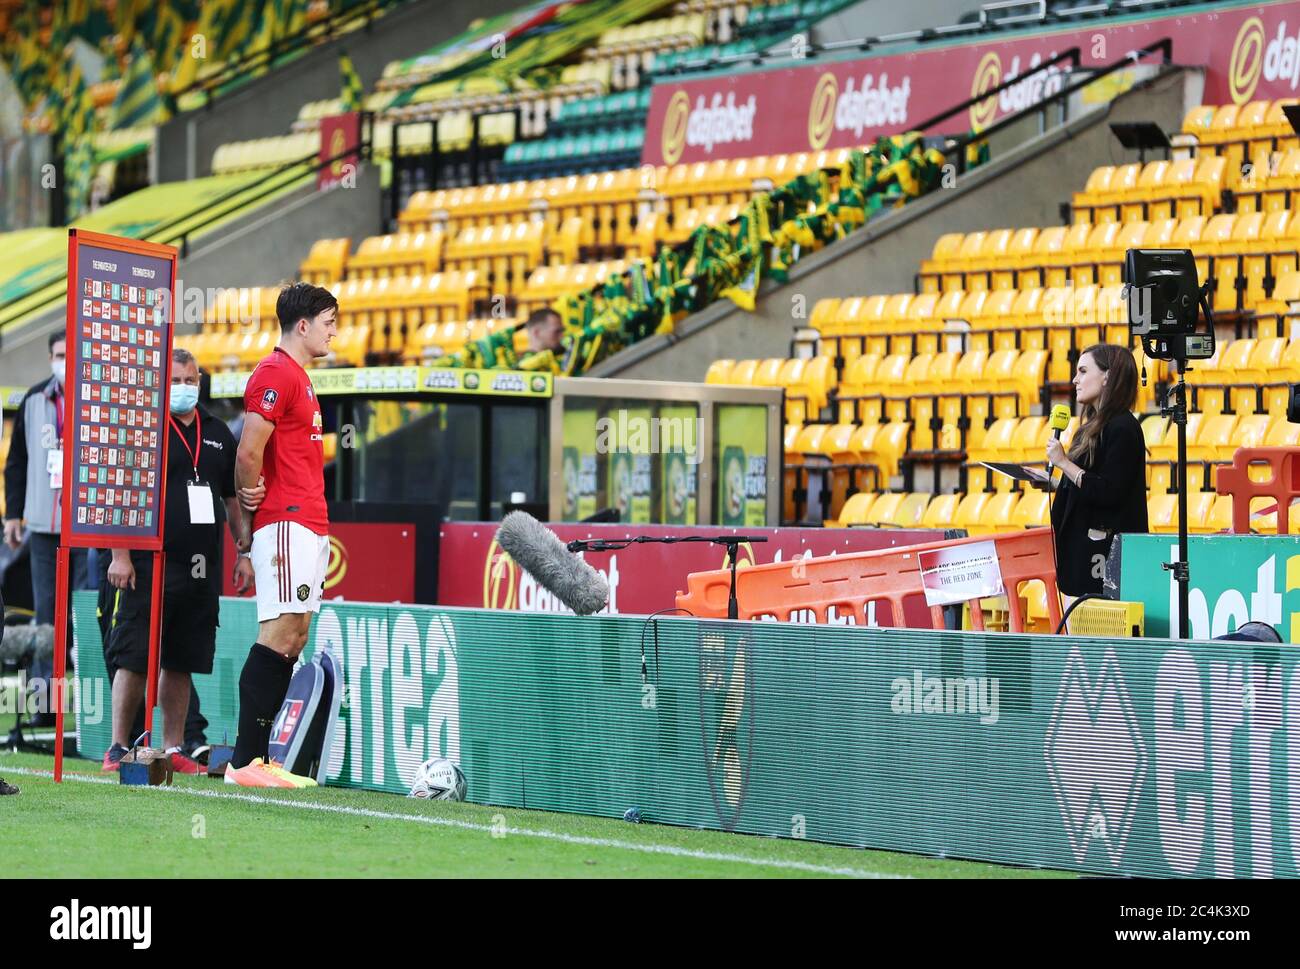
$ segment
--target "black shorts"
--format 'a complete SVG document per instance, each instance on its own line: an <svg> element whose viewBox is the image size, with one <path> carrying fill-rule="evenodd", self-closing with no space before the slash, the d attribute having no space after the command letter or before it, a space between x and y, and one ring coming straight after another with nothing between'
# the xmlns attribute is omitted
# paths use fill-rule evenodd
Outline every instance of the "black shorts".
<svg viewBox="0 0 1300 969"><path fill-rule="evenodd" d="M218 593L208 579L192 579L185 571L168 568L164 584L161 645L161 668L173 672L208 674L212 672L219 607ZM150 570L137 567L135 589L113 590L113 616L104 659L110 668L120 668L144 675L148 668L150 609Z"/></svg>

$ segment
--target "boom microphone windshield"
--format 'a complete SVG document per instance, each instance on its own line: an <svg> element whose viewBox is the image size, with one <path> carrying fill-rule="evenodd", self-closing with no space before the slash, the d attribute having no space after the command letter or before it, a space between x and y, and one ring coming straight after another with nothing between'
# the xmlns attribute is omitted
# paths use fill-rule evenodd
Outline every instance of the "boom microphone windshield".
<svg viewBox="0 0 1300 969"><path fill-rule="evenodd" d="M26 624L5 627L0 654L0 662L8 663L12 665L25 665L35 660L50 660L53 655L54 627L49 624L35 625Z"/></svg>
<svg viewBox="0 0 1300 969"><path fill-rule="evenodd" d="M505 516L497 530L496 540L524 571L577 615L589 615L603 609L609 598L608 584L604 577L591 566L568 550L558 536L535 518L522 511L515 511Z"/></svg>

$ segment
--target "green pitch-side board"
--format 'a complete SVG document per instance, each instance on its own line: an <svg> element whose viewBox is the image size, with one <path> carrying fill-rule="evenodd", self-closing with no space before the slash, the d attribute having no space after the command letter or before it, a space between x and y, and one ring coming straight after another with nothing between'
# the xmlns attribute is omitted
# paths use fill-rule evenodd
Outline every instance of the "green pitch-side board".
<svg viewBox="0 0 1300 969"><path fill-rule="evenodd" d="M348 683L330 770L336 784L404 793L416 766L428 756L448 756L462 764L474 802L612 816L636 807L646 821L1030 866L1145 876L1296 877L1300 844L1300 669L1295 648L1222 643L1084 639L711 621L539 615L494 611L334 603L323 606L308 647L339 650ZM197 678L212 740L234 727L236 680L255 629L252 602L224 599L215 675ZM103 670L90 593L76 602L82 695L92 696ZM107 723L81 714L82 753L98 759L108 742Z"/></svg>
<svg viewBox="0 0 1300 969"><path fill-rule="evenodd" d="M1262 621L1275 627L1286 642L1300 642L1300 535L1216 535L1189 537L1189 631L1192 638L1212 638L1229 633L1248 621ZM1177 627L1177 587L1163 563L1177 560L1177 535L1121 535L1120 598L1145 603L1145 632L1152 637L1168 637Z"/></svg>

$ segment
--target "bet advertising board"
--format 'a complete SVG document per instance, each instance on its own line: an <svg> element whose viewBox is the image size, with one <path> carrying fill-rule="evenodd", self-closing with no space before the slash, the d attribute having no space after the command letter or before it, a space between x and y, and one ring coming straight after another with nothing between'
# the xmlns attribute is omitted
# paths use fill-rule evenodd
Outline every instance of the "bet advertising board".
<svg viewBox="0 0 1300 969"><path fill-rule="evenodd" d="M1161 16L1113 17L1081 28L1001 34L999 40L925 44L900 53L818 58L802 66L744 72L729 70L694 79L655 85L647 120L642 164L665 165L869 145L882 136L909 130L959 104L1026 74L1061 53L1077 46L1081 67L1102 67L1167 37L1172 43L1172 63L1204 67L1203 104L1236 104L1295 96L1300 84L1300 1L1269 3L1199 5ZM926 134L951 134L984 129L1067 85L1070 65L1063 61L978 102ZM1136 65L1084 90L1106 100L1141 77Z"/></svg>

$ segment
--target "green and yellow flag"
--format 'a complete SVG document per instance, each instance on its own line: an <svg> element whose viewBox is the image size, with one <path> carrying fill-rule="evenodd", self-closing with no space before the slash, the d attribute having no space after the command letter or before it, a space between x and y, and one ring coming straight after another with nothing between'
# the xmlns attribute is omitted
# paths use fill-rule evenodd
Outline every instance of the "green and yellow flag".
<svg viewBox="0 0 1300 969"><path fill-rule="evenodd" d="M242 54L258 27L260 10L257 0L216 0L204 5L204 13L212 8L212 33L208 36L209 56L220 62Z"/></svg>
<svg viewBox="0 0 1300 969"><path fill-rule="evenodd" d="M171 72L178 62L188 36L184 16L170 3L164 3L156 8L150 40L150 45L155 57L155 65L159 70Z"/></svg>
<svg viewBox="0 0 1300 969"><path fill-rule="evenodd" d="M88 205L94 168L94 149L92 136L94 124L94 108L90 93L79 66L69 58L62 69L60 81L56 86L57 96L52 98L52 105L56 110L55 121L63 144L63 169L66 216L70 222L84 212Z"/></svg>
<svg viewBox="0 0 1300 969"><path fill-rule="evenodd" d="M165 111L162 99L158 93L152 58L138 36L132 43L127 69L110 110L110 129L114 130L158 123L164 120Z"/></svg>
<svg viewBox="0 0 1300 969"><path fill-rule="evenodd" d="M343 112L358 112L362 110L364 97L364 88L347 52L341 52L339 57L342 92L341 96Z"/></svg>

